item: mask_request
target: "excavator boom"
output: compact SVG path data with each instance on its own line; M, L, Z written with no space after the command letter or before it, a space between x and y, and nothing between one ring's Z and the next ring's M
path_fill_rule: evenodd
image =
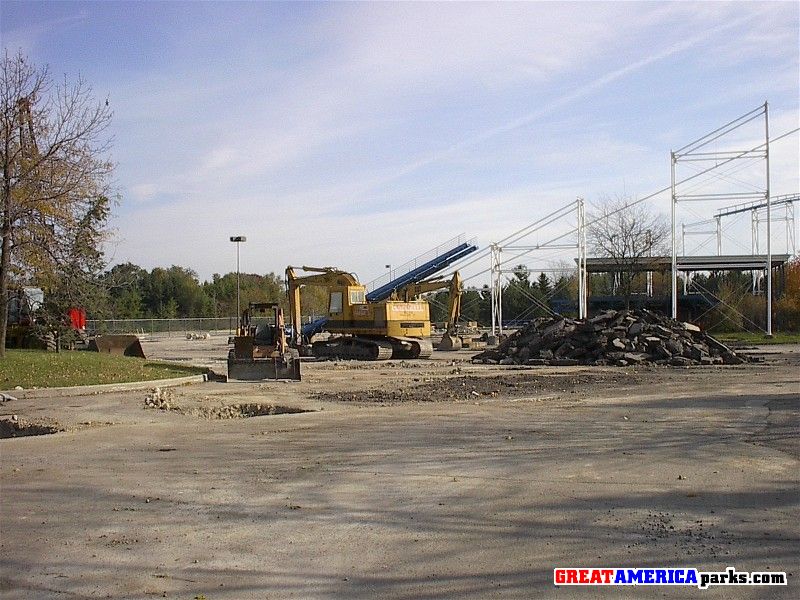
M449 293L447 319L445 326L445 332L439 345L440 350L461 350L463 343L457 332L457 325L461 314L462 286L462 279L459 272L455 271L450 279L433 279L412 284L398 290L397 295L406 299L407 301L418 297L422 294L447 288Z

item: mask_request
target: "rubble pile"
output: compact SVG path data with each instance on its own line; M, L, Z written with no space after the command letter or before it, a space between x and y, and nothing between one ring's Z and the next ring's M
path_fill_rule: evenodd
M172 391L168 388L162 389L156 386L145 398L144 404L146 408L154 408L166 411L174 409L174 404L171 404L173 397Z
M648 310L621 311L607 310L588 320L576 320L559 316L535 320L503 341L497 348L485 351L473 357L472 362L508 365L545 365L560 366L583 365L607 365L624 366L646 363L662 365L686 366L690 365L741 364L746 360L693 324L669 319Z

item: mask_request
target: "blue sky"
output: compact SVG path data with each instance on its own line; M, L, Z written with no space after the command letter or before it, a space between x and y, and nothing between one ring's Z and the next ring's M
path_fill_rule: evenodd
M115 180L122 199L112 221L116 236L107 251L113 262L131 261L146 268L176 264L194 269L203 278L235 269L235 250L227 237L241 233L249 238L241 249L243 271L281 273L287 264L335 265L354 271L365 281L463 231L485 246L582 195L589 203L620 194L641 197L669 184L669 152L768 100L773 135L798 127L799 20L797 2L437 3L109 2L1 2L0 15L3 48L22 51L57 76L82 74L113 109ZM794 134L772 147L772 189L775 194L798 192L798 137ZM654 199L654 210L669 212L667 196Z

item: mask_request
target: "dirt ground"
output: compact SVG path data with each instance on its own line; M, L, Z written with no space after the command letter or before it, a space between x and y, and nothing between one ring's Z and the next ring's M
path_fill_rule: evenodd
M470 364L469 353L434 353L432 360L360 364L343 362L303 363L303 382L206 383L170 388L72 396L18 397L0 405L0 417L57 433L0 440L0 594L4 598L430 598L633 597L799 598L800 499L800 346L767 348L764 362L731 367L662 368L506 367ZM696 567L702 570L783 571L790 575L787 587L720 587L704 590L684 587L582 588L553 586L553 567ZM173 338L143 341L147 356L202 364L223 373L227 336L217 335L208 340Z

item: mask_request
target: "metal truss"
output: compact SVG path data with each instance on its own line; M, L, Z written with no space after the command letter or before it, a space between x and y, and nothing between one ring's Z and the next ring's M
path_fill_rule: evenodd
M492 335L503 333L502 294L504 275L517 272L514 268L503 267L534 252L544 250L558 250L575 249L577 253L578 306L579 318L587 318L588 282L586 267L587 255L585 202L581 197L573 202L541 218L503 240L490 245L490 266ZM517 245L533 233L574 214L577 225L572 231L576 236L575 242L562 241L565 236L561 236L556 240L534 245ZM541 272L563 272L563 269L535 269ZM513 255L506 258L503 257L504 251Z
M679 203L698 202L747 202L753 205L764 206L766 214L766 259L764 265L766 273L767 300L766 313L767 335L772 335L772 257L771 234L772 215L770 192L769 140L769 121L768 102L671 153L671 174L672 270L672 317L677 319L677 284L679 267L677 253L676 224L676 214ZM724 143L726 136L732 136L746 125L763 119L764 143L749 149L712 150L714 142ZM721 173L721 167L736 161L757 161L763 165L764 187L754 186ZM741 187L753 188L746 191L734 191L719 193L694 193L681 185L700 175L707 175L711 178L724 179ZM677 182L676 171L680 163L709 162L714 163L696 176ZM718 255L721 255L721 217L739 211L752 210L750 206L740 205L729 210L723 209L715 215ZM682 230L684 244L686 233L701 233L692 230L690 224L690 231ZM708 222L700 222L692 225L702 225Z

